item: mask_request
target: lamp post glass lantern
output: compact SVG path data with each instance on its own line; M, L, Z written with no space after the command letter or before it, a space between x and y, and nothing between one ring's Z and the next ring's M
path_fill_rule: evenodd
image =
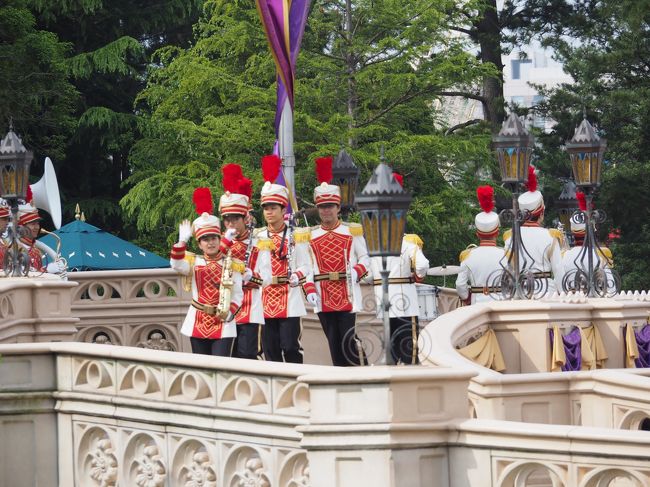
M605 150L607 145L606 140L599 137L594 128L585 118L576 129L573 137L570 141L566 143L566 149L570 156L574 178L576 185L585 190L599 187L601 182L602 164Z
M393 365L395 361L392 355L390 328L388 281L389 271L387 267L387 257L392 256L399 256L401 252L402 239L406 229L407 214L412 198L394 178L392 169L382 161L373 172L370 179L362 191L356 198L356 204L361 217L361 222L366 240L370 257L382 257L381 277L382 281L382 310L384 333L385 365Z
M20 201L24 201L27 193L29 172L30 165L33 158L33 153L25 148L21 140L11 128L0 143L0 195L6 202L10 209L10 224L7 228L7 238L10 243L5 252L2 265L5 276L26 276L29 271L29 254L19 245L20 229L18 222L18 206Z
M507 119L503 122L502 127L498 135L493 138L493 147L497 153L502 182L511 185L515 184L518 185L527 181L528 173L528 169L534 145L534 137L526 130L518 116L514 113L510 113Z
M357 190L359 177L359 169L354 163L350 155L342 148L339 152L332 166L333 184L340 186L341 196L341 212L346 215L355 208L355 195Z

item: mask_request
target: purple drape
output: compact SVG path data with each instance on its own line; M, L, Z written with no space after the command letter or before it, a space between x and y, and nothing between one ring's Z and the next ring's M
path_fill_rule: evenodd
M562 371L575 371L581 369L581 335L578 327L575 327L569 334L562 336L563 344L566 358L566 362L562 367ZM554 336L553 329L550 329L550 334L551 348L553 345L553 340Z
M635 364L637 368L645 368L650 367L650 325L648 324L638 331L634 330L635 337L637 344L639 353L639 357L635 360Z

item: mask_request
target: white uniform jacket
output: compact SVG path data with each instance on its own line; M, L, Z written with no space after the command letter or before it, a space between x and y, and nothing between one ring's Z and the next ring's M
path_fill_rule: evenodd
M361 225L357 223L340 222L331 229L324 229L321 225L312 227L310 232L304 236L309 241L309 250L311 262L311 272L304 287L306 295L315 291L320 297L316 312L332 312L336 311L351 312L357 312L362 310L362 296L359 282L367 273L370 266L370 260ZM346 276L350 275L353 268L358 276L355 282L351 282Z
M199 256L185 251L185 245L174 245L171 253L170 262L172 269L186 277L186 290L188 283L191 288L193 302L189 309L181 329L182 334L190 337L216 339L231 337L236 337L236 323L235 318L225 322L207 308L205 312L199 309L206 306L213 307L218 304L223 259L207 261L203 256ZM229 308L230 313L233 317L239 309L243 301L242 278L243 263L233 260L233 271L232 275L233 283Z
M535 261L527 266L528 269L533 269L535 272L542 273L539 277L547 279L548 286L546 294L549 295L558 290L562 290L562 282L564 271L562 264L562 258L559 240L559 231L556 229L548 229L537 226L521 226L521 233L522 241L527 253L531 256L526 255L527 260L531 257ZM504 237L506 252L510 247L510 232L506 232Z
M456 288L459 298L464 301L471 295L471 304L493 300L492 294L496 295L500 293L502 289L490 287L495 285L495 278L499 271L503 269L501 263L507 268L507 262L505 258L505 252L503 248L492 245L481 245L481 246L470 248L462 252L460 256L460 270L456 282Z
M298 276L302 285L310 271L309 265L308 244L300 241L299 234L306 231L298 227L294 230L292 251L288 252L290 243L289 230L286 226L279 232L270 231L267 227L256 229L254 235L258 242L258 248L268 250L270 254L270 273L265 270L262 294L264 315L264 319L278 319L290 317L300 317L306 314L301 287L297 286L293 287L289 285L289 269ZM261 267L267 265L260 263Z
M389 313L390 318L418 316L420 312L416 284L422 282L425 277L430 264L422 252L423 241L416 234L408 234L403 237L400 257L387 257L387 268L389 272L389 285L388 289L390 306ZM383 318L383 309L382 305L383 293L381 273L382 269L382 257L372 257L371 262L371 270L378 318Z
M578 268L579 268L586 274L588 271L588 256L584 254L584 260L579 260L576 264L576 260L583 249L582 245L576 245L564 253L562 259L562 263L565 274L567 274ZM593 256L593 261L596 268L604 269L606 275L608 280L608 285L614 285L611 269L613 262L611 255L611 251L607 248L601 248L600 251L594 251Z

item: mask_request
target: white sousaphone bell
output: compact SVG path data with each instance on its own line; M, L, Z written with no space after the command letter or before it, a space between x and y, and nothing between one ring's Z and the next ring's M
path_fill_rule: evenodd
M44 173L41 179L30 186L32 191L33 197L32 203L35 207L46 211L51 215L54 226L58 230L61 226L62 215L60 194L56 174L52 162L49 157L45 157Z

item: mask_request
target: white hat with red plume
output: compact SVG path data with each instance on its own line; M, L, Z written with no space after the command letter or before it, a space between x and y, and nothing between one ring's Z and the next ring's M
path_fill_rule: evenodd
M477 214L475 218L475 224L479 238L493 238L498 235L500 223L499 220L499 216L493 211L495 206L494 199L494 189L488 185L478 187L476 192L479 203L483 211Z
M332 169L333 161L332 156L328 156L315 159L316 167L316 172L317 178L320 184L314 190L313 196L316 206L324 204L335 204L340 205L341 201L340 191L340 187L331 184L333 173Z
M219 211L222 217L226 215L247 215L249 207L249 195L241 194L240 183L244 178L242 170L238 164L231 163L222 166L222 175L223 173L222 183L225 193L220 197L219 206Z
M535 172L535 168L531 165L529 165L527 186L528 191L520 195L518 199L519 205L521 210L528 210L534 216L538 216L544 211L544 205L542 193L537 190L537 177Z
M278 204L286 208L289 201L289 192L286 187L275 183L280 173L281 169L282 161L279 156L275 155L262 156L262 171L265 182L261 191L261 205L270 204Z
M192 226L195 238L198 240L202 237L208 235L215 235L220 236L221 234L220 219L212 214L214 208L213 205L212 195L210 189L205 187L196 188L193 194L193 200L198 217L193 221Z

